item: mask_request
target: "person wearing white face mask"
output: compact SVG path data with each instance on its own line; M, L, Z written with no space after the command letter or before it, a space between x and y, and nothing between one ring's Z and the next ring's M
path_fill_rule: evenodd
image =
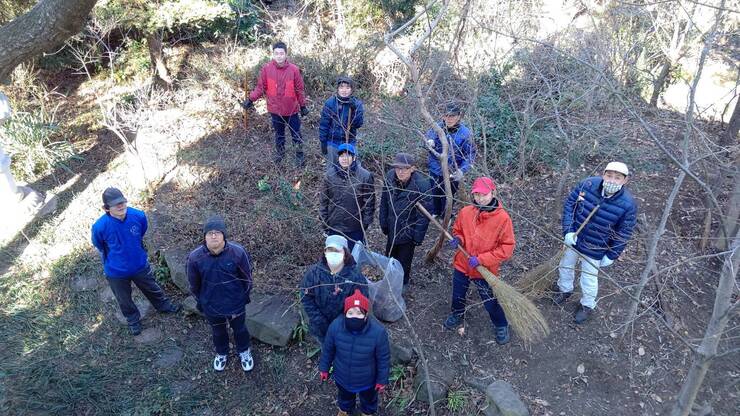
M565 244L569 246L559 264L558 292L552 300L558 305L562 304L572 295L575 276L575 269L579 259L581 269L580 282L582 293L579 306L576 311L574 321L579 324L589 319L595 307L598 290L597 276L600 268L610 266L621 254L632 234L637 219L637 205L630 191L624 185L628 183L629 170L626 164L617 161L608 163L602 176L587 178L572 190L564 205L562 223ZM589 214L595 210L593 216L587 221ZM576 236L576 231L585 223L582 229Z
M344 300L358 289L364 296L368 296L367 281L361 274L354 260L349 251L347 239L339 235L330 235L326 240L323 254L320 260L309 268L305 274L300 286L301 303L309 319L309 331L322 345L329 326L334 319L343 314Z

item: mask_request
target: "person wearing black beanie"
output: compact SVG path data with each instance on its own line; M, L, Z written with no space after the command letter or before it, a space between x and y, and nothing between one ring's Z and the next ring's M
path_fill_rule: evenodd
M339 76L336 81L336 93L327 99L322 110L319 131L319 135L322 154L326 157L328 168L337 163L337 150L340 145L346 143L355 145L357 140L357 131L364 123L364 108L362 100L354 96L355 84L353 80L346 76Z

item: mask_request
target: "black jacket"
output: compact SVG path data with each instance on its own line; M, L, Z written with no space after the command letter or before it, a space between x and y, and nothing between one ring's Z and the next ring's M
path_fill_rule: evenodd
M357 265L350 256L350 260L338 274L332 275L324 259L313 265L306 271L300 286L301 301L309 320L309 329L310 333L320 338L324 337L329 326L334 319L343 314L345 299L358 289L367 297L369 295L367 281L361 274Z
M405 186L399 182L393 169L390 169L386 174L381 200L379 218L381 229L388 237L389 242L393 244L402 244L412 242L419 244L423 241L429 224L429 219L420 212L415 206L416 202L420 202L427 210L431 211L430 184L428 179L421 173L415 170Z
M250 303L250 294L252 287L252 268L249 255L241 245L227 241L222 252L217 255L212 254L204 243L189 254L187 262L187 272L191 291L205 315L216 317L232 316L243 313L246 304Z
M375 201L374 178L370 172L358 165L356 161L351 165L349 170L345 170L336 165L328 170L324 178L323 187L320 198L320 216L326 228L343 233L354 232L367 229L372 222L375 208Z

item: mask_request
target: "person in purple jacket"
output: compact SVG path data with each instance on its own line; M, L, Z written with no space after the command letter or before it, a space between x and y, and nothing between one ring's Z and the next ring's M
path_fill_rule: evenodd
M91 226L92 243L100 253L106 278L124 316L128 323L131 334L135 336L142 332L141 315L132 298L131 283L134 283L158 311L165 313L177 313L182 306L173 304L167 297L162 289L153 278L153 274L143 242L143 237L149 226L144 212L127 206L127 200L119 189L110 187L105 190L102 196L105 213Z
M227 236L225 223L222 217L215 216L208 219L204 225L204 243L189 254L187 262L187 272L191 291L196 300L198 309L203 313L211 326L216 355L212 364L216 371L224 371L229 353L229 341L228 326L232 329L237 351L243 371L252 371L254 363L250 347L250 335L245 323L245 307L250 301L250 294L252 287L251 263L249 255L241 245L226 240Z

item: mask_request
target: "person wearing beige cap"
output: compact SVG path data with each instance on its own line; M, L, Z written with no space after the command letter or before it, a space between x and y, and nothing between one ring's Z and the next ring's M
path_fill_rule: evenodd
M579 260L581 269L580 282L582 293L580 304L575 313L575 322L580 324L589 319L595 307L598 290L598 282L597 278L600 268L610 266L620 255L632 235L637 216L637 205L631 193L626 187L630 173L626 164L615 161L607 164L601 177L590 177L579 183L570 193L564 205L562 219L563 241L568 247L559 265L558 292L552 301L559 305L564 303L573 293L576 266ZM583 225L580 234L576 232Z

